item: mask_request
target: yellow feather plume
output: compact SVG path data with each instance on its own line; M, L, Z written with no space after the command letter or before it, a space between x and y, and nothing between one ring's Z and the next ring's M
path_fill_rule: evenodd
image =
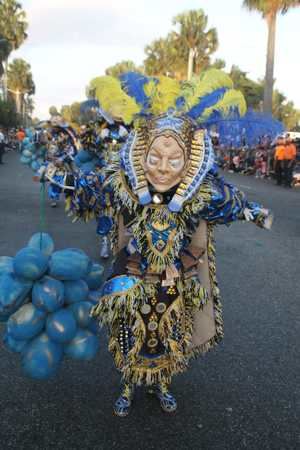
M156 83L151 79L144 87L145 94L151 99L151 105L150 112L156 115L167 111L171 108L175 108L176 104L176 99L180 94L180 85L178 81L174 79L164 76L158 76L158 83Z
M141 109L134 99L126 94L121 88L121 84L118 79L110 76L104 76L93 79L90 83L89 89L93 91L100 104L101 107L115 119L122 119L125 124L130 124L133 120L135 115L139 113Z
M223 87L231 89L233 88L233 83L230 77L224 72L218 69L209 69L201 74L199 77L195 77L189 82L183 83L182 91L182 95L185 99L187 107L187 109L191 109L194 105L198 103L200 98L210 93L215 90Z

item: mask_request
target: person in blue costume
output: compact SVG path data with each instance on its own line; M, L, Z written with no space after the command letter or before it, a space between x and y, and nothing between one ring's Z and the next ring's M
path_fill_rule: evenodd
M123 381L121 392L114 406L115 414L122 417L129 414L136 385L146 385L158 399L161 407L166 413L173 413L177 407L176 399L169 389L173 376L187 370L191 359L204 354L218 344L223 338L222 306L216 276L215 251L213 234L216 225L229 224L236 221L251 221L261 228L269 228L272 220L270 212L257 203L249 202L240 190L219 176L214 161L214 153L208 133L186 115L170 112L140 120L128 137L120 152L120 159L108 165L100 177L89 177L78 179L71 200L74 213L81 217L91 203L98 209L101 233L109 238L114 256L114 262L110 278L104 283L99 303L93 308L92 315L108 328L109 348Z
M56 207L62 193L68 183L68 177L74 173L73 162L77 149L74 135L67 133L67 127L51 126L48 131L47 135L48 137L46 159L45 163L39 171L39 174L44 176L44 179L49 180L48 193L49 198L51 201L51 207Z

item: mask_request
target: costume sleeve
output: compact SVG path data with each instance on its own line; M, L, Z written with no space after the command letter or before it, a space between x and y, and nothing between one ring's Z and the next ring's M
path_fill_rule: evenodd
M252 221L257 225L263 228L270 228L272 221L272 214L266 209L256 202L249 202L244 193L235 186L225 181L223 177L220 177L215 173L209 176L209 179L211 187L211 200L207 207L205 207L202 213L202 217L210 223L213 224L229 224L235 221L240 220Z
M117 222L118 210L116 207L114 199L114 191L104 170L98 173L83 174L82 172L73 174L74 191L70 191L70 193L66 199L66 209L74 218L74 220L81 219L85 221L95 218L97 219L97 233L101 236L106 236L109 240L111 247L115 246L117 230Z

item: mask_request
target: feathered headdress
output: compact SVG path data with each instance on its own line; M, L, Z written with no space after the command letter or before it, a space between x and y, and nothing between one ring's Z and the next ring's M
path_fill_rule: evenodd
M242 93L233 89L233 82L227 74L217 69L210 69L188 82L180 82L167 76L149 77L139 73L131 72L124 73L118 78L107 76L97 77L90 82L89 90L98 101L101 109L112 118L122 120L125 124L129 124L142 117L149 117L165 113L171 110L188 116L200 124L210 119L211 116L217 112L221 117L225 117L234 110L238 111L241 116L246 113L246 103Z

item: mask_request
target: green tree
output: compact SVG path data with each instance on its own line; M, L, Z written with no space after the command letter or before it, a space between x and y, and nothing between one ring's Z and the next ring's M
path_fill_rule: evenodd
M179 66L181 65L177 57L178 56L178 52L174 45L173 37L169 34L166 38L162 38L155 40L150 44L145 47L146 58L144 62L145 72L146 74L151 76L164 75L175 76L176 71L178 73Z
M5 98L7 98L7 81L8 61L8 57L11 51L18 49L27 37L27 32L28 24L26 20L26 14L22 7L21 3L14 0L0 0L0 28L2 37L6 39L10 45L10 51L5 55L4 64L4 78L3 76L4 92Z
M247 77L247 73L243 71L237 66L233 65L229 74L234 84L234 88L242 92L246 100L247 106L256 110L261 110L261 107L263 95L263 91L264 87L262 82L256 82Z
M74 125L80 125L81 123L80 102L74 102L70 105L64 105L61 107L60 114L67 123Z
M57 106L51 106L49 109L49 113L51 117L54 117L59 115L59 113L56 107Z
M209 64L209 68L215 68L221 70L225 68L226 64L226 62L222 59L218 58L217 57L214 61Z
M14 127L18 125L19 124L14 101L10 100L6 101L0 99L0 124L5 127Z
M283 122L287 130L295 130L300 123L300 110L296 109L292 101L288 101L286 97L281 91L275 90L273 93L273 108L272 113L274 117Z
M117 77L123 73L125 73L131 71L138 72L142 72L142 70L140 67L136 66L134 62L130 60L124 60L114 65L109 67L105 70L105 74L109 76Z
M145 48L146 58L144 62L145 72L148 75L168 75L180 79L190 78L194 71L197 75L211 64L210 56L217 49L218 43L216 28L207 29L207 25L208 19L202 10L193 10L188 12L180 14L173 19L173 24L177 29L172 31L164 38L157 39ZM223 61L220 60L215 63L223 65Z
M262 14L262 16L266 21L268 29L267 58L266 62L265 81L264 93L263 108L264 112L272 112L272 99L273 95L274 73L275 40L276 28L276 20L278 13L285 14L290 9L294 7L300 6L300 0L243 0L243 4L247 9L257 11Z
M24 59L18 58L20 59L15 59L10 63L8 67L7 78L8 90L13 96L15 100L16 104L16 109L18 114L24 115L24 104L25 96L32 96L35 92L35 84L34 84L31 70L31 66Z
M8 40L0 34L0 77L2 77L4 73L3 61L4 63L8 58L9 54L11 53L12 47Z
M173 20L173 25L178 26L178 31L173 33L174 42L179 54L187 63L187 80L190 80L194 72L199 73L201 69L208 66L210 59L210 55L215 52L218 46L218 40L216 28L207 29L208 23L208 17L201 8L198 10L193 10L177 15Z

